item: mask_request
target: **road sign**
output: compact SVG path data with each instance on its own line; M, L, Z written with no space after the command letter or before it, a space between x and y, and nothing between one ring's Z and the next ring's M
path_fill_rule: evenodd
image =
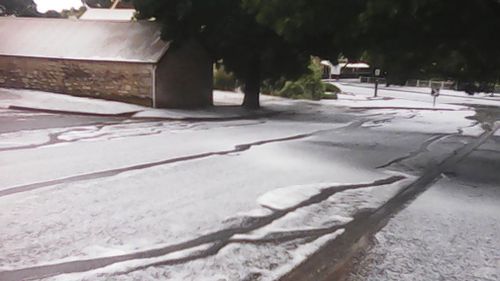
M434 108L436 104L436 100L437 98L440 94L440 89L438 88L431 88L431 95L433 98L433 106Z
M438 97L440 94L440 89L438 88L432 88L431 91L431 96L436 97Z

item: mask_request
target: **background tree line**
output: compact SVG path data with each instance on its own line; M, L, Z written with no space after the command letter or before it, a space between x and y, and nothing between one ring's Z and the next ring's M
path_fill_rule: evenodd
M262 85L280 81L295 80L312 71L310 66L311 56L319 57L335 62L341 56L355 61L362 58L372 65L384 69L388 75L387 79L393 83L401 83L410 78L419 79L439 78L471 82L498 83L500 74L500 0L473 0L467 1L445 0L409 0L403 1L383 0L183 0L131 0L137 10L137 18L142 19L153 19L162 25L162 38L171 41L174 48L190 40L196 40L203 45L215 63L222 63L227 71L233 73L242 84L245 95L244 106L255 108L259 106L259 95ZM28 16L38 16L33 0L0 0L0 4L9 13ZM91 7L110 7L111 0L84 0Z
M244 85L245 100L244 106L259 107L259 93L264 81L277 81L281 79L295 79L310 71L308 67L312 55L335 62L340 56L355 60L364 57L371 65L383 68L388 74L387 78L396 82L402 82L409 78L437 78L484 82L499 82L500 71L500 0L476 0L466 1L444 0L410 0L404 1L382 0L271 0L133 0L140 18L153 18L163 25L163 37L181 46L186 40L194 39L203 44L215 61L223 62L226 70L231 71Z

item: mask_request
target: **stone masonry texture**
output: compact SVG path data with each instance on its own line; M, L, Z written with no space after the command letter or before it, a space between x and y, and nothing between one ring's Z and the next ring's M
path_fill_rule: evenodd
M67 94L76 96L93 97L128 102L148 106L152 106L153 87L152 64L139 63L95 61L40 58L5 56L0 56L0 87L7 88L29 89Z

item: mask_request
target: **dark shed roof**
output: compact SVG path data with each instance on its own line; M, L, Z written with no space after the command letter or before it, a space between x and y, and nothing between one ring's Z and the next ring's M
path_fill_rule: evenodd
M159 61L168 48L168 44L160 39L160 28L156 23L147 21L129 22L85 21L62 19L28 18L2 17L0 21L0 55L49 58L55 58L102 61L137 62L154 63Z

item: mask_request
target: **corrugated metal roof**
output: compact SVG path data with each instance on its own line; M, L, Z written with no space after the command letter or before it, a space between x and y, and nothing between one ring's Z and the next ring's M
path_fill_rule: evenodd
M168 44L160 39L160 27L156 23L147 21L133 22L86 21L62 19L28 18L2 17L0 21L0 55L53 58L88 60L153 63L159 61L168 48Z
M100 20L121 21L131 21L134 15L135 11L134 9L98 9L88 8L85 12L79 19L82 20Z

